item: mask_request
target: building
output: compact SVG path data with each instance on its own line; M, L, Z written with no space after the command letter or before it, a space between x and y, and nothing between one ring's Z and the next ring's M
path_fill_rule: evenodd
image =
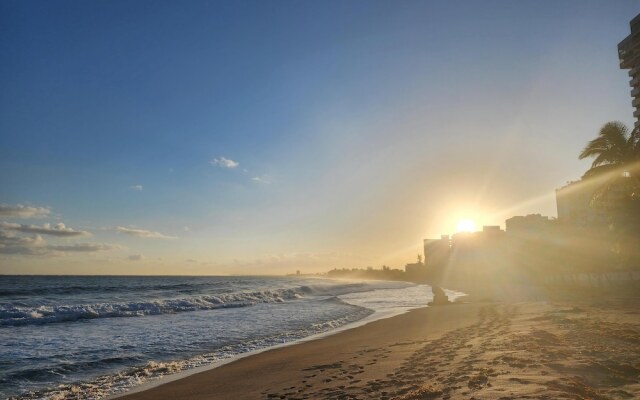
M566 185L556 190L556 199L558 222L564 225L568 225L586 227L591 227L603 224L606 220L601 210L591 206L592 199L597 190L603 185L595 180L587 180L583 179L579 181L570 182Z
M636 119L635 126L640 126L640 14L630 21L631 34L618 44L618 51L620 63L620 69L629 69L630 84L631 88L632 104L635 109L633 115Z
M445 263L448 259L450 251L451 244L449 235L441 235L441 239L424 239L424 262L426 266L434 267Z
M427 271L425 264L419 260L418 262L414 263L409 263L405 265L405 273L407 278L411 280L417 281L421 281L425 279L427 275L426 271Z
M503 243L505 231L501 230L499 226L483 226L483 230L476 232L460 232L453 235L451 241L451 251L459 258L475 258L478 253L484 253L488 251L493 251L496 246Z
M499 225L485 225L482 230L483 234L488 235L500 235L502 231Z
M554 220L540 214L530 214L525 216L515 216L510 218L505 221L507 235L526 236L536 236L548 233L554 224Z

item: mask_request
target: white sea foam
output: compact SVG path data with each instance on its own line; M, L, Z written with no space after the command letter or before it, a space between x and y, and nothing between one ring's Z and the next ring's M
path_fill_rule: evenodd
M252 351L292 342L317 334L328 333L376 313L388 315L426 304L430 297L429 288L404 282L353 282L324 279L237 277L152 277L126 278L102 277L26 278L16 277L0 283L0 341L6 345L0 348L0 364L8 367L0 372L0 398L61 399L98 398L126 391L142 383L173 373L211 365ZM34 289L34 295L27 296L29 287Z
M114 374L103 375L89 381L66 384L61 384L54 388L27 392L17 397L13 397L9 399L30 400L41 399L58 400L98 399L126 392L132 388L152 380L187 370L213 364L246 353L302 339L314 335L329 331L364 318L373 313L373 311L363 307L351 306L351 312L343 317L310 325L308 328L284 331L275 335L261 337L225 346L213 352L202 354L182 360L168 361L149 361L144 366L133 367ZM324 301L345 304L340 300L334 297Z
M303 291L288 290L225 294L187 298L125 303L107 303L51 306L45 305L29 308L10 305L0 305L0 325L15 326L33 324L39 324L74 321L84 319L130 317L215 309L221 308L250 306L257 303L269 303L302 298Z
M68 322L87 319L129 317L134 317L216 309L234 307L245 307L260 303L272 303L298 299L306 295L333 296L349 293L364 292L379 289L409 286L398 282L318 284L286 289L231 293L224 293L213 295L206 295L183 298L157 300L145 302L107 303L63 305L42 305L35 307L23 307L10 304L0 304L0 326L19 326L23 325Z

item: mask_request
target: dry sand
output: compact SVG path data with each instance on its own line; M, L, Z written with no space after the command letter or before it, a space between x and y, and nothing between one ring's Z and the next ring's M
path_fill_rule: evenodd
M610 300L597 306L586 302L479 302L419 309L400 316L378 321L321 339L254 355L215 369L192 375L148 390L122 397L127 400L159 399L498 399L640 399L640 308L637 301Z

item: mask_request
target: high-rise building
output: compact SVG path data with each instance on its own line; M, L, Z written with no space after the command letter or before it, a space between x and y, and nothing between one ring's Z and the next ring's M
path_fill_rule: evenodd
M635 126L640 126L640 14L630 21L631 34L618 44L618 50L621 69L629 69L630 83L631 88L632 104L635 109L633 115L636 119Z
M442 264L446 262L449 256L450 250L450 239L449 235L441 235L441 239L424 239L424 264L431 267Z

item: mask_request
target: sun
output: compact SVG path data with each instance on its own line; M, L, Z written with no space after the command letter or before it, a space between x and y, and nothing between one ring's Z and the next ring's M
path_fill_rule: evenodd
M456 230L458 232L472 232L476 230L476 226L474 222L472 220L468 219L462 219L457 223Z

